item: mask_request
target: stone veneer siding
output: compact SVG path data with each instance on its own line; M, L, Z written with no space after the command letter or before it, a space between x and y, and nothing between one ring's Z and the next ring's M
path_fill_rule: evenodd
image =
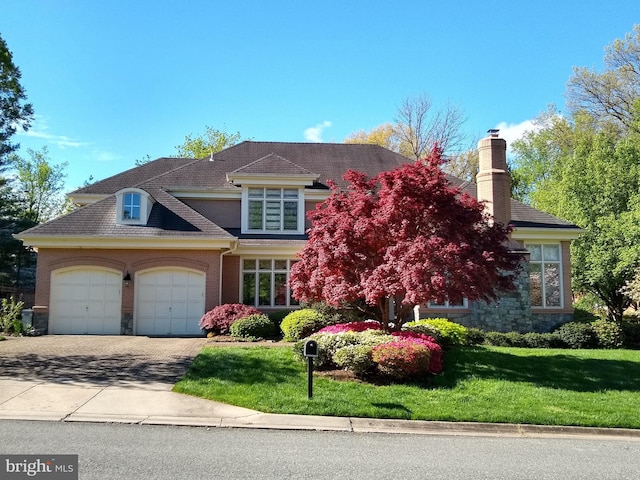
M476 302L470 302L469 308L464 310L448 309L440 309L436 311L424 308L420 310L420 318L446 318L468 327L478 328L487 331L509 332L513 331L521 333L534 332L549 332L559 325L573 320L573 314L565 311L549 311L544 313L532 312L530 301L529 265L525 260L522 264L522 269L516 281L516 290L506 294L502 294L499 301L488 303L480 301Z

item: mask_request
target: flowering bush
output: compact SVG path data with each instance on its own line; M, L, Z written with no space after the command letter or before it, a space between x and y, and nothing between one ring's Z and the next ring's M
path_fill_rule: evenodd
M314 360L314 365L319 368L334 368L338 366L334 359L335 354L341 349L348 346L359 345L374 346L382 342L393 340L393 336L387 335L382 331L376 330L367 330L363 332L345 332L333 334L331 333L316 333L308 338L314 340L318 343L318 357ZM301 340L294 345L294 352L301 358L305 340Z
M318 333L332 333L355 332L363 332L367 330L383 330L382 326L379 322L375 321L362 321L358 322L353 322L331 325L325 327L318 331Z
M428 346L413 339L399 337L398 340L381 344L373 348L372 357L373 361L377 363L378 369L381 373L394 379L403 380L424 376L429 373L429 368L431 352Z
M211 332L224 335L228 333L231 326L236 320L255 314L261 314L261 312L254 307L242 304L224 304L216 307L204 314L199 323L200 327L208 333Z
M443 367L443 352L441 347L433 337L427 335L409 331L392 332L392 335L401 338L410 340L414 342L423 344L431 351L431 355L428 370L431 374L437 374L441 372Z
M375 370L376 365L372 358L373 346L361 344L351 345L341 348L336 351L333 357L333 360L338 367L352 372L358 376L363 376Z

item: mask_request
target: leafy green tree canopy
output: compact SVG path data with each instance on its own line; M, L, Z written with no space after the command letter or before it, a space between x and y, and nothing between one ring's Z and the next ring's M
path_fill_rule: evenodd
M12 55L3 39L0 35L0 169L6 161L7 156L18 149L18 144L11 143L10 139L16 133L18 126L26 130L30 127L33 115L33 109L31 104L25 103L26 94L20 82L21 74L19 68L14 65Z
M183 144L176 146L178 157L189 158L203 158L216 153L222 150L238 143L241 139L241 135L239 132L233 133L228 133L222 130L219 130L207 125L204 134L193 136L192 134L186 135Z

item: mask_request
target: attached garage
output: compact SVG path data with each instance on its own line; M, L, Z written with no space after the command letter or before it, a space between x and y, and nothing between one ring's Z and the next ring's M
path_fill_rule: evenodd
M167 335L178 336L183 335L190 336L203 334L198 323L205 311L205 273L195 270L171 268L161 268L140 272L136 275L135 286L135 334L140 335Z
M76 267L72 269L63 269L52 272L51 277L51 295L48 332L52 334L92 334L119 335L121 328L121 298L122 276L121 272L95 267Z

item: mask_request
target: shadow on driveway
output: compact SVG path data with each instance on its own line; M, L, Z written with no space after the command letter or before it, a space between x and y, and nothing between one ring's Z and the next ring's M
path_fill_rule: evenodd
M62 383L122 384L174 384L184 376L195 356L206 343L205 338L161 338L106 336L54 336L10 338L0 343L0 376L7 378Z

